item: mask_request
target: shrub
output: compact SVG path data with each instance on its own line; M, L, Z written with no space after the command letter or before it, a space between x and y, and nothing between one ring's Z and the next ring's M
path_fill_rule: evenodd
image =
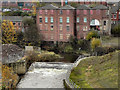
M72 53L73 51L73 49L71 45L69 45L65 47L64 52L68 53Z
M93 38L91 41L91 47L93 51L98 47L101 46L101 42L100 39Z
M116 50L119 50L120 48L116 46L112 47L114 46L111 47L107 46L103 47L97 47L96 50L98 56L99 54L99 56L107 54Z
M90 50L90 41L86 40L84 40L80 39L79 41L78 39L77 45L80 49L81 47L81 50Z
M117 25L112 29L111 33L115 36L120 37L120 24L118 25Z
M17 83L19 79L18 75L13 72L12 68L9 67L5 65L2 65L2 86L3 90L5 88L15 88Z
M93 38L99 38L98 32L96 31L90 31L87 35L86 39L89 40L91 40Z

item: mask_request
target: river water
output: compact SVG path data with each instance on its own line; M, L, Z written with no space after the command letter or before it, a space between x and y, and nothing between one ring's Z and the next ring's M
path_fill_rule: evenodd
M51 62L53 63L49 62L37 62L33 63L30 67L29 70L25 75L23 79L22 78L17 87L18 89L23 88L64 88L63 81L63 79L66 79L68 73L67 72L72 66L73 68L73 63L65 63L57 62L59 63Z

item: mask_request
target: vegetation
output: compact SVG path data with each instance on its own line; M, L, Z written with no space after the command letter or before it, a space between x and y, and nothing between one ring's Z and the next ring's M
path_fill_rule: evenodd
M13 72L12 68L9 67L5 65L2 65L2 89L11 88L15 88L17 83L19 79L18 75Z
M120 37L120 24L118 25L117 25L113 28L111 32L114 36L119 37Z
M120 53L120 51L116 51L114 52L113 52L103 56L97 56L88 58L81 61L77 67L73 69L71 73L70 78L71 79L78 85L82 88L118 88L118 56Z
M90 31L87 36L86 38L87 40L91 40L93 38L99 38L98 32L96 31Z
M57 58L58 60L61 56L57 54L53 53L55 52L42 51L42 52L40 55L39 52L33 51L34 52L29 52L29 55L26 60L27 60L27 67L29 68L30 65L34 62L53 62L57 61Z
M101 46L101 42L100 39L93 38L91 41L91 47L94 52L96 48Z
M41 37L40 33L39 33L36 25L34 20L30 18L24 18L23 22L23 26L25 30L24 31L24 39L26 43L26 45L40 46Z
M7 20L4 20L2 23L2 43L5 44L13 43L17 42L17 38L15 29L14 28L13 23Z
M3 12L2 15L5 16L30 16L30 13L19 11L11 11L13 12L8 11L7 12Z
M71 45L69 45L65 47L64 52L67 53L72 53L73 51L73 49Z

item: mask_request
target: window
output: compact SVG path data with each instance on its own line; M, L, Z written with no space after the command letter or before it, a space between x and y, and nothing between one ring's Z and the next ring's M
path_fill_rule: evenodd
M93 10L90 10L90 14L93 15Z
M114 14L114 18L115 20L117 16L115 15L117 14Z
M69 15L69 10L67 10L67 15Z
M77 29L78 32L80 28L78 24Z
M51 10L51 14L53 14L53 12L55 11Z
M60 14L62 14L62 10L60 10Z
M69 23L69 17L67 17L67 21L65 22Z
M52 33L51 35L51 40L53 40L54 39L54 35Z
M46 32L45 37L45 39L48 39L48 34Z
M40 30L42 30L42 24L40 24Z
M79 10L77 10L77 16L79 14Z
M14 25L17 23L13 22L13 26Z
M53 23L53 17L51 17L51 23Z
M47 14L48 10L45 10L45 14Z
M42 10L40 10L40 14L42 14Z
M77 17L77 23L79 23L79 17Z
M63 34L60 34L60 38L62 41L63 37Z
M53 25L51 25L51 31L53 31Z
M21 25L19 21L18 24L19 27Z
M70 27L69 29L69 26L66 26L67 31L69 31Z
M104 21L104 25L106 25L106 21Z
M87 22L87 18L85 16L84 18L84 22L86 23Z
M87 15L87 10L82 11L84 12L84 15Z
M66 34L66 38L69 39L70 38L70 34Z
M45 17L45 23L48 23L48 17Z
M96 10L96 14L100 14L100 10Z
M83 31L87 31L87 26L84 26L83 29Z
M48 30L48 25L45 25L45 30Z
M62 21L62 17L60 17L60 23L64 22Z
M42 23L42 18L39 18L40 23Z
M63 26L61 24L59 27L60 32L61 31L63 30Z

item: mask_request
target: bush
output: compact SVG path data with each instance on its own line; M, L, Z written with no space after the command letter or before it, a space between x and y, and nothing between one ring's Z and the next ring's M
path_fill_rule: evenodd
M117 25L112 29L111 33L115 36L120 37L120 24L118 25Z
M80 39L79 41L78 39L77 45L80 49L81 47L81 50L90 50L90 41L86 40L84 40Z
M99 36L97 31L90 31L87 35L86 39L89 40L91 40L93 38L99 38L101 36Z
M65 47L64 52L67 53L72 53L73 51L73 49L71 45L69 45Z
M96 50L97 47L101 46L101 40L99 39L93 38L91 41L91 47L93 51Z
M8 88L15 88L17 83L19 79L18 75L13 72L12 68L9 67L5 65L2 65L2 87L3 89Z
M104 55L110 53L110 52L114 52L115 50L119 50L120 48L116 46L112 47L107 46L105 47L97 47L96 50L98 56Z

